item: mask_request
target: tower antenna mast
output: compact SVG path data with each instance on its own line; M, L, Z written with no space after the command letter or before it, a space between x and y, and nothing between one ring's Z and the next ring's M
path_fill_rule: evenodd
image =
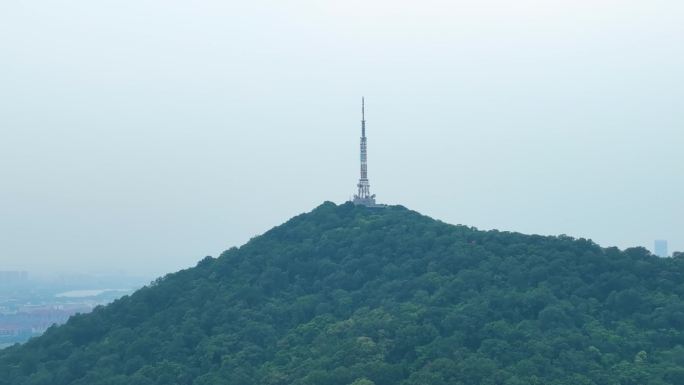
M362 99L362 137L365 137L365 101L363 96Z

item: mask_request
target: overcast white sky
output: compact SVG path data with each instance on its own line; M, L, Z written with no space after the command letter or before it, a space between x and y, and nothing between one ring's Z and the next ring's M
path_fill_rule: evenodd
M651 246L654 239L669 239L671 249L684 250L684 2L679 0L613 1L594 0L330 1L9 0L0 2L0 268L39 271L122 271L161 274L189 266L205 255L214 255L327 200L341 203L354 193L358 170L359 102L366 95L371 189L381 202L404 205L444 221L492 229L589 237L604 246Z

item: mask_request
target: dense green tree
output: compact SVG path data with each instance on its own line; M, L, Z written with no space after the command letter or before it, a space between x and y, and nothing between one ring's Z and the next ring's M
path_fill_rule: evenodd
M219 258L204 258L193 268L159 278L146 287L88 315L79 315L25 344L0 351L0 385L174 385L287 385L542 385L684 385L684 257L657 258L644 249L602 248L589 240L565 236L547 237L448 225L398 206L379 209L325 203L310 213L300 215L237 248L225 251Z

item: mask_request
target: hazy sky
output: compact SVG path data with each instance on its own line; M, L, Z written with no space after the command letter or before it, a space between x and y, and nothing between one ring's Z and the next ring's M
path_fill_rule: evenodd
M651 246L654 238L668 239L671 249L684 251L684 4L681 0L607 1L600 0L340 1L9 0L0 2L0 269L91 271L119 270L157 275L191 265L206 255L215 255L329 199L340 204L353 194L358 176L359 97L366 96L371 190L382 202L403 205L442 220L481 228L588 237L605 246Z

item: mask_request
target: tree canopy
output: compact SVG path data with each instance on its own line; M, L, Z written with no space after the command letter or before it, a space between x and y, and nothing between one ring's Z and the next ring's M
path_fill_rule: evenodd
M481 230L446 224L399 206L378 209L326 203L309 213L302 214L237 248L225 251L219 258L204 258L193 268L167 275L132 294L85 315L78 315L27 343L0 350L0 385L170 385L257 385L433 385L526 384L563 385L589 384L604 385L684 384L684 258L657 258L642 248L602 248L589 240Z

